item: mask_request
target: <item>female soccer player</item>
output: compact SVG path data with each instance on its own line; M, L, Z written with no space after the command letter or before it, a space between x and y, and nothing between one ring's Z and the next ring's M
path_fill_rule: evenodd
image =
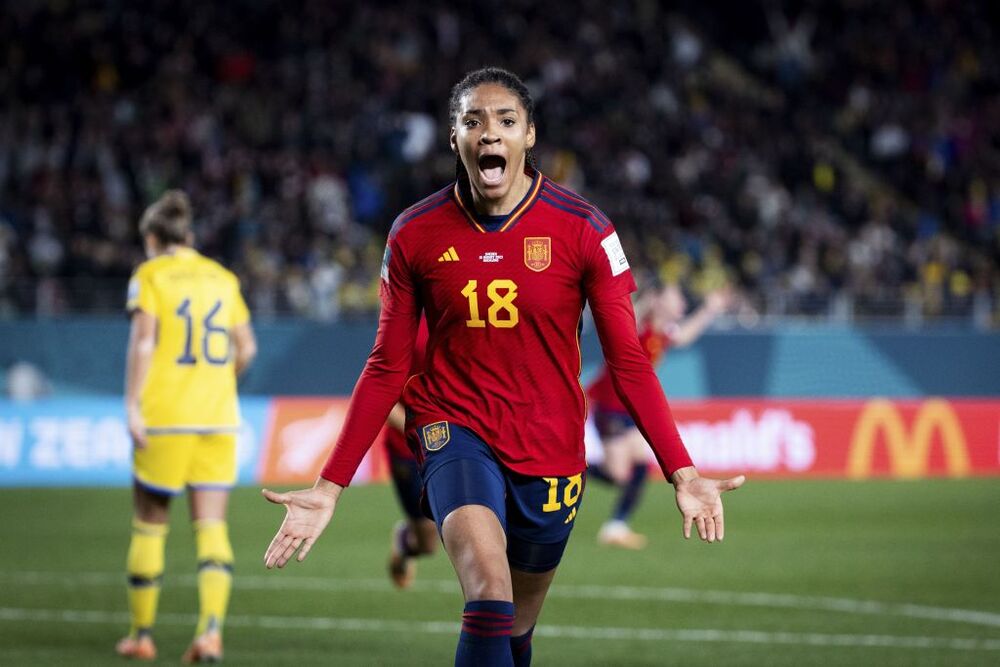
M129 430L134 444L134 518L127 565L131 630L115 647L121 656L147 660L156 658L152 634L164 564L164 548L168 528L170 499L188 489L197 547L200 614L193 642L183 657L185 662L212 662L222 658L221 632L230 593L233 555L227 532L226 513L229 489L236 481L236 433L240 424L235 380L256 354L256 343L236 276L191 248L191 208L185 193L171 190L146 210L139 225L148 259L136 271L130 283L126 307L131 317L131 333L128 345L125 400Z
M536 139L532 100L522 81L504 69L488 68L469 73L453 90L450 101L451 145L459 160L458 181L401 213L391 229L383 264L381 297L383 306L375 344L355 391L341 436L314 487L289 493L263 492L269 501L285 505L287 514L265 554L266 567L282 567L296 554L303 560L331 518L340 496L399 395L408 412L408 432L419 440L426 502L463 590L466 602L455 665L529 665L532 630L568 539L583 493L585 396L579 382L578 324L587 299L617 386L675 488L686 536L695 523L701 538L712 542L724 535L720 492L740 486L743 477L722 481L699 478L676 431L664 395L637 340L630 293L636 288L613 225L599 210L575 194L549 181L533 167L530 152ZM430 333L424 373L407 377L420 312L426 313Z
M616 391L608 367L604 366L587 390L591 408L592 421L598 437L596 443L587 442L589 456L594 444L601 449L602 461L598 466L591 464L588 469L593 477L617 484L621 490L610 519L604 523L598 534L598 543L629 549L642 549L647 543L646 537L633 531L627 521L637 507L648 472L648 451L642 435ZM648 289L637 300L635 308L639 340L654 369L670 347L684 348L696 341L712 322L729 306L731 295L728 289L716 290L707 295L702 306L686 319L687 301L678 285L669 284Z

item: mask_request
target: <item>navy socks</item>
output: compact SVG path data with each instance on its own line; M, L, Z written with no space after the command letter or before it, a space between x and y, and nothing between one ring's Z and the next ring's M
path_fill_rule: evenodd
M464 610L462 620L462 629L456 653L455 663L456 667L513 667L511 638L514 616L514 606L512 602L489 600L467 601Z

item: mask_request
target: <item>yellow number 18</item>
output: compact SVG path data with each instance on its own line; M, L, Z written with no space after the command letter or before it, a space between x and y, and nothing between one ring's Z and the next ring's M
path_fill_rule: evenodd
M517 296L517 286L514 281L507 279L494 279L487 286L487 295L492 302L487 311L487 318L490 325L496 328L511 328L517 325L519 320L518 308L513 303ZM471 328L486 328L487 321L480 318L478 296L476 290L479 283L475 280L469 280L461 293L469 302L469 318L466 325ZM504 318L499 317L502 312L507 314Z
M559 511L563 506L570 507L576 504L579 499L582 488L582 474L577 474L567 478L567 483L564 488L562 502L559 501L558 494L559 478L543 478L549 485L547 501L542 507L543 512L552 512Z

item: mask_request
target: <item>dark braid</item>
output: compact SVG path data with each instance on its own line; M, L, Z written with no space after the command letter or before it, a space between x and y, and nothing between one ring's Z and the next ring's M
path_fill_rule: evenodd
M505 69L491 66L483 68L470 72L457 84L452 89L449 101L449 121L453 127L457 121L457 117L461 109L461 101L463 96L480 85L489 84L500 85L518 97L527 114L527 124L534 124L534 103L528 88L518 76ZM456 155L456 180L462 181L463 175L468 175L459 155ZM533 150L529 148L526 153L526 163L533 169L537 168L536 161Z

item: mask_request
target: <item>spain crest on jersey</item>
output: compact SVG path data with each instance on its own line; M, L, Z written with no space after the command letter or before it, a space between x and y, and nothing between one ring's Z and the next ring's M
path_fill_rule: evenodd
M551 237L526 237L524 240L524 261L526 266L533 271L540 272L545 270L550 266L552 257L551 248Z
M444 447L450 440L450 432L448 422L443 421L429 424L424 426L422 430L423 439L425 448L429 451L437 451Z

